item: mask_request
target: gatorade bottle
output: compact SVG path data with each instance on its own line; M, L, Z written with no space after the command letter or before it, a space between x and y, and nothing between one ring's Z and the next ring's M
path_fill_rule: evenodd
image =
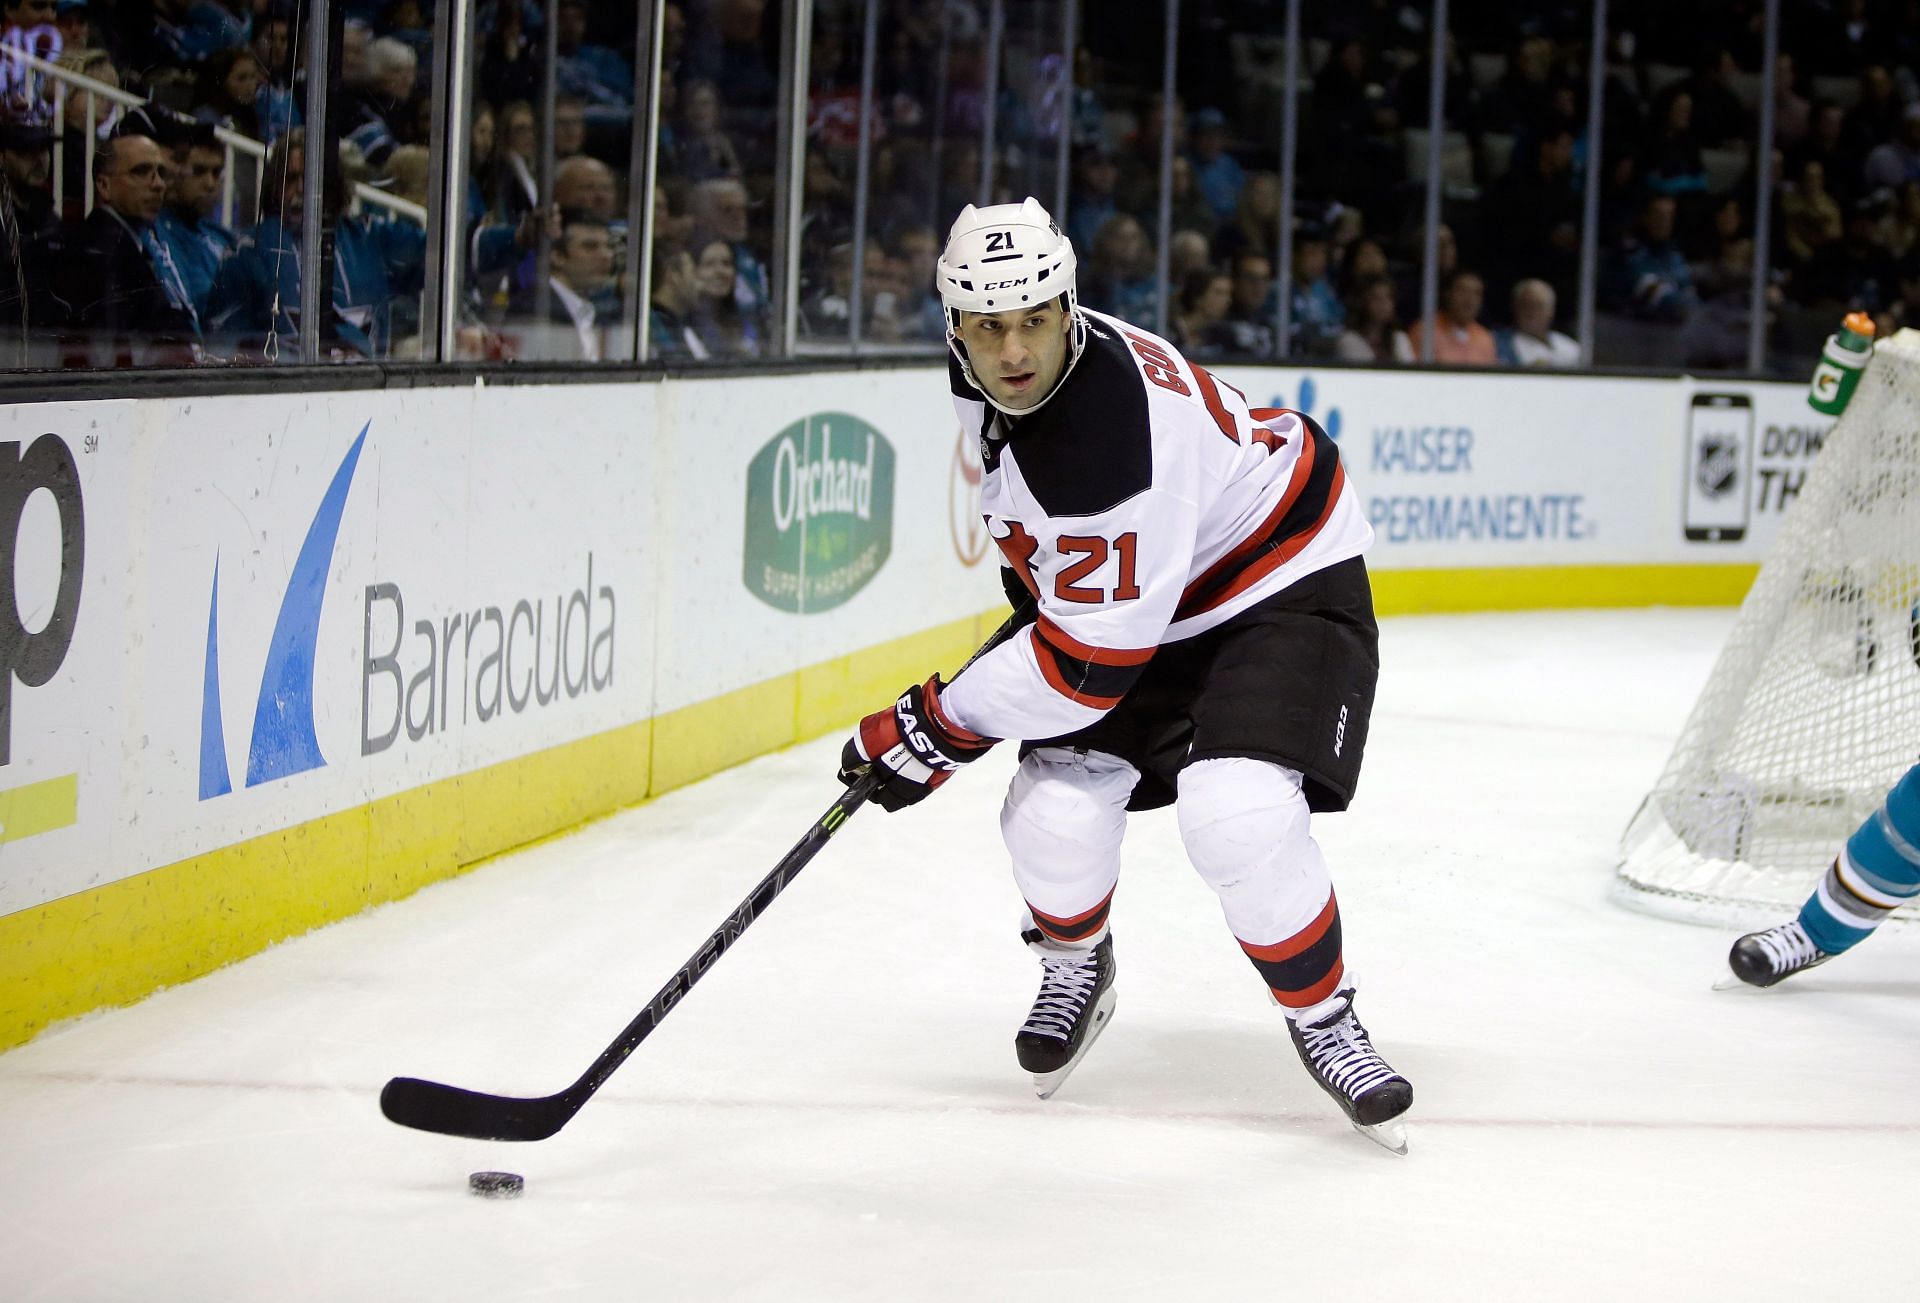
M1870 316L1862 311L1847 314L1840 331L1827 339L1821 360L1812 379L1808 400L1812 409L1837 418L1847 406L1871 357L1875 326Z

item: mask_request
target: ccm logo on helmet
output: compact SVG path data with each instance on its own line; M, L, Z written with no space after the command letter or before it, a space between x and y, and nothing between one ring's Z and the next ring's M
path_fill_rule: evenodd
M1011 288L1026 284L1028 278L1023 278L987 284L983 288L983 292L989 292Z

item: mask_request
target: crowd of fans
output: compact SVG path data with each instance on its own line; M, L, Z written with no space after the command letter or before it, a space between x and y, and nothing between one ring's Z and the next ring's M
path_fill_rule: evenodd
M1422 314L1432 6L1376 0L1304 8L1295 207L1283 228L1279 160L1282 6L1251 0L1184 0L1177 95L1163 98L1159 23L1102 22L1083 5L1081 41L1063 58L1056 5L1008 6L1000 69L989 70L985 0L883 0L869 126L862 145L862 0L808 0L812 21L793 304L801 342L867 342L937 350L946 331L931 273L946 225L965 202L1022 198L1069 196L1060 218L1080 253L1082 302L1165 330L1194 357L1410 363L1428 347L1441 364L1573 367L1589 153L1589 2L1454 0L1445 49L1435 313ZM0 0L0 344L8 365L244 362L298 358L306 132L302 13L288 0ZM1772 211L1761 310L1769 353L1798 364L1847 310L1872 312L1886 330L1920 318L1920 0L1785 0L1775 79L1773 156L1757 160L1762 0L1612 0L1601 142L1594 359L1601 363L1744 367L1753 311L1755 196L1764 161ZM776 0L665 0L656 123L635 114L635 7L559 0L550 89L544 0L488 0L478 5L457 337L462 356L610 360L632 356L641 252L629 236L635 130L657 130L646 331L652 356L676 362L762 357L772 349L782 7ZM329 99L334 286L319 334L326 357L418 357L427 234L405 208L355 198L355 182L424 207L432 126L432 0L343 0L340 87ZM66 94L4 52L22 49L146 101L137 109ZM1170 119L1174 143L1164 286L1160 276L1162 133ZM233 152L227 132L266 148Z

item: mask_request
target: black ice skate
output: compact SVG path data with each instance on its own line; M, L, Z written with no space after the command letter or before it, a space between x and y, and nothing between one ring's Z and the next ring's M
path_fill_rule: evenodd
M1048 1099L1061 1085L1106 1026L1115 1008L1116 996L1113 987L1115 968L1110 935L1089 950L1071 950L1049 942L1038 929L1024 932L1021 936L1041 959L1044 971L1040 990L1015 1043L1019 1064L1033 1075L1038 1097Z
M1289 1017L1289 1028L1301 1060L1322 1088L1340 1104L1357 1131L1401 1156L1407 1153L1403 1116L1413 1103L1411 1083L1394 1071L1372 1046L1367 1032L1352 1010L1353 990L1350 986L1297 1018Z
M1735 976L1742 982L1755 987L1768 987L1793 974L1826 962L1832 955L1819 949L1797 920L1788 923L1744 936L1734 943L1729 955L1729 964Z

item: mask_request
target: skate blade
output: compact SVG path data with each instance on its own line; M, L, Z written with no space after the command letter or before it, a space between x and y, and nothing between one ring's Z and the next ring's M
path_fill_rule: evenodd
M1039 1099L1049 1099L1060 1087L1106 1028L1116 1005L1116 995L1114 987L1109 987L1096 1004L1092 1029L1072 1058L1060 1068L1048 1073L1032 1075L1035 1089Z
M1756 987L1744 981L1732 973L1728 973L1717 980L1712 984L1712 990L1720 992L1738 990L1761 990L1766 988Z
M1353 1123L1355 1130L1370 1140L1398 1156L1406 1156L1408 1152L1407 1140L1404 1119L1396 1118L1372 1126Z

